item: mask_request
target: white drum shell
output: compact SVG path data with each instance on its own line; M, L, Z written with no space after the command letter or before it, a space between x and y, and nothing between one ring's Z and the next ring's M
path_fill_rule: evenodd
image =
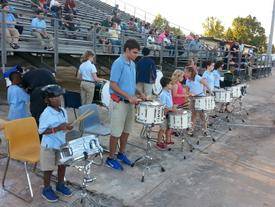
M97 154L104 151L100 145L97 137L93 135L89 135L89 136L82 137L70 141L61 147L58 154L58 162L61 164L73 164L71 163L81 159L84 158L84 154L82 153L86 152L89 156Z
M173 129L180 130L186 129L191 127L191 112L189 111L179 111L181 112L169 113L168 120L168 124L169 128Z
M239 85L231 87L231 91L233 99L234 98L240 98L242 95L241 91L241 87L242 86Z
M196 97L195 100L195 107L194 105L195 110L202 110L206 111L210 110L214 110L215 106L215 100L214 96L207 96L205 97Z
M137 106L136 121L143 124L159 124L163 123L165 117L164 114L164 106L160 103L156 101L152 101L154 102L142 102Z
M221 90L215 90L215 101L219 103L227 103L232 102L232 98L231 91L226 91L228 90L219 89Z

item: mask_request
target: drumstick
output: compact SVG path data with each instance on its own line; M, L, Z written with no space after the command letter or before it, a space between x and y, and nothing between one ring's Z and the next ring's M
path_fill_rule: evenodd
M93 114L95 112L93 111L88 111L84 113L80 116L71 124L72 126L85 119L89 116Z

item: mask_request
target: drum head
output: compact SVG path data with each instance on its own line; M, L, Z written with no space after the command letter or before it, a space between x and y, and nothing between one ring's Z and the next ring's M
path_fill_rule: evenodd
M108 108L109 108L110 102L110 92L109 90L110 86L110 82L108 81L106 81L101 91L101 101L104 106Z
M153 92L155 95L159 95L161 93L162 87L160 83L160 79L163 77L163 73L159 70L155 71L158 73L156 73L157 75L156 80L154 85L153 86Z

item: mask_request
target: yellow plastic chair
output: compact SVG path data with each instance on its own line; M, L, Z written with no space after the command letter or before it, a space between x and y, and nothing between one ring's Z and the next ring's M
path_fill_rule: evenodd
M37 125L34 118L30 116L30 118L19 119L11 121L6 122L4 125L4 135L7 141L8 153L8 158L2 182L2 188L17 197L29 202L33 201L33 192L32 188L29 174L27 168L27 163L35 164L39 161L40 157L40 144L38 132ZM11 159L24 162L24 167L27 178L29 190L31 195L31 199L27 199L22 197L15 193L5 188L5 182L8 169L10 160Z

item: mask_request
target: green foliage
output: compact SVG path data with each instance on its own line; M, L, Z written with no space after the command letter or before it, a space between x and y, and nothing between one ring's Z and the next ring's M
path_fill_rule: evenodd
M159 30L169 29L169 31L173 32L176 36L181 35L183 34L180 28L175 27L171 27L169 24L168 20L167 20L159 14L158 14L155 18L152 24L153 27Z
M246 17L238 17L233 20L232 25L226 32L225 37L230 40L241 42L258 47L260 52L263 52L266 48L266 43L267 39L265 35L265 30L262 26L261 23L256 19L257 18L250 15Z
M253 17L250 15L246 17L238 17L233 20L231 27L229 27L225 32L225 29L220 20L214 17L208 17L203 24L204 34L206 36L219 38L223 38L227 40L236 41L255 46L259 49L260 52L264 52L266 50L267 44L266 45L267 39L265 34L265 30L257 19L256 17Z
M163 30L169 26L169 24L167 20L159 14L155 17L155 18L152 24L155 28Z
M215 17L208 17L202 25L203 25L204 32L204 36L210 37L223 38L224 38L224 31L225 29L220 20Z

